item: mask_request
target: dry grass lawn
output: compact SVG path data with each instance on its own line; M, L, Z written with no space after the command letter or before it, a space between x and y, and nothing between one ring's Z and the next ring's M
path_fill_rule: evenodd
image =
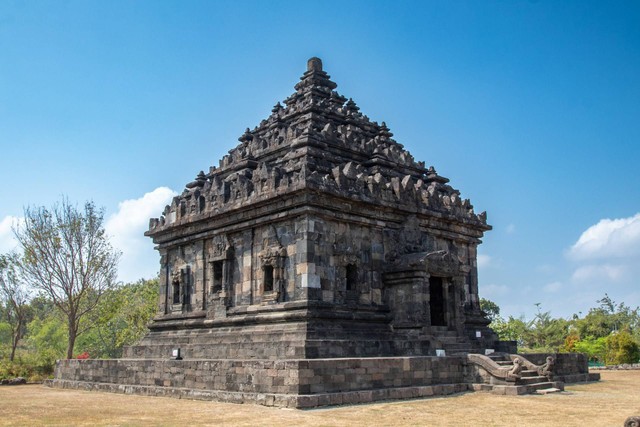
M389 402L304 411L270 408L254 405L242 405L68 390L51 389L38 385L0 387L0 425L38 426L43 425L87 426L200 426L429 426L622 426L627 416L640 415L640 371L607 371L602 373L602 382L567 386L566 392L540 396L499 396L486 393L465 393L447 397L398 402Z

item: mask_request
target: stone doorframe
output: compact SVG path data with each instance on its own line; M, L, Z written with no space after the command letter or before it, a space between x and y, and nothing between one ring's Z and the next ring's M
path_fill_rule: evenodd
M393 315L392 326L402 328L431 328L431 310L430 277L442 277L444 322L447 329L463 333L464 325L463 309L464 275L460 263L456 260L446 251L414 253L400 256L387 270L383 275L383 279L385 291L385 301L389 306Z
M231 305L231 300L233 293L233 274L234 252L233 248L226 238L220 238L213 241L213 249L209 256L205 266L206 270L206 277L209 277L208 295L206 299L207 303L207 317L216 318L226 317L226 313L227 307Z
M284 297L285 271L286 249L280 246L274 246L266 249L260 252L259 256L261 267L260 269L262 276L260 283L260 291L262 303L273 303L282 301ZM265 286L268 284L270 285L270 289Z

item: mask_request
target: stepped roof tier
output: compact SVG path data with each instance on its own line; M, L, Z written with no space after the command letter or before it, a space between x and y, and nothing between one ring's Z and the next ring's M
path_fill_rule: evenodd
M219 167L212 166L207 173L201 171L172 202L164 211L161 217L151 220L147 235L162 241L162 236L176 227L205 220L254 204L303 190L324 193L377 205L427 214L436 218L453 219L480 231L490 230L486 220L486 213L476 214L469 200L461 198L459 191L448 185L449 180L437 174L433 166L426 168L424 162L418 161L394 139L385 122L379 124L362 113L354 101L341 95L335 90L337 86L323 69L320 58L310 58L306 71L295 86L295 92L282 103L275 104L269 117L252 130L247 128L239 139L240 143L219 161Z

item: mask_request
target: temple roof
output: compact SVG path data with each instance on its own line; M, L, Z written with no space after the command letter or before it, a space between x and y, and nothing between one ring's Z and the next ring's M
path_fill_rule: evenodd
M161 218L150 220L149 236L161 230L211 217L288 193L307 189L349 199L445 217L486 230L486 213L476 215L469 200L461 200L459 192L447 184L449 180L437 174L433 167L426 168L424 162L417 161L402 145L395 141L386 123L372 121L365 115L351 98L347 99L336 91L337 85L323 69L322 61L315 57L308 60L306 70L295 87L295 92L281 103L275 104L268 118L252 129L247 129L239 138L239 144L220 160L218 167L212 166L207 173L201 171L179 196L175 197L171 205L166 207Z

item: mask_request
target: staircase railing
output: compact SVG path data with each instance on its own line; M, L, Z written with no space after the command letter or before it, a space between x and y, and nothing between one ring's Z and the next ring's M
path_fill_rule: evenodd
M467 360L481 367L493 377L509 382L515 382L522 377L521 372L525 370L535 371L538 375L547 377L550 381L553 375L554 357L548 356L544 365L536 365L531 362L521 355L513 354L508 355L513 365L511 366L501 366L488 356L471 353L467 355Z

